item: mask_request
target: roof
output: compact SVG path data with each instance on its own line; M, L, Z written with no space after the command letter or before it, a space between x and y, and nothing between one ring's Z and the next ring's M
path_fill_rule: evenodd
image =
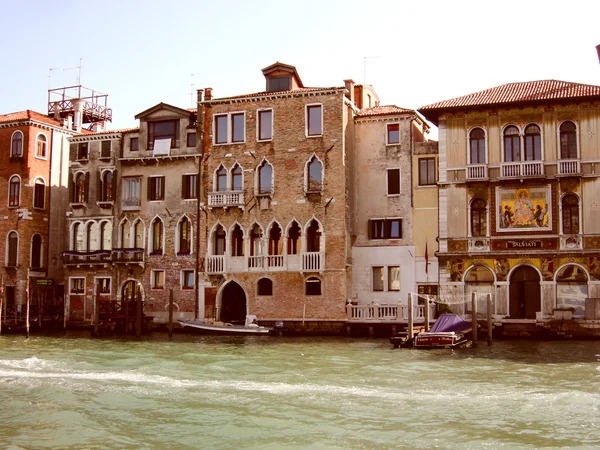
M402 108L395 105L387 105L385 106L380 106L369 108L365 108L361 110L357 113L357 116L362 117L373 116L388 115L392 115L410 113L414 113L417 111L410 109Z
M304 86L302 81L297 71L295 66L289 65L278 61L273 64L263 69L262 70L264 76L266 77L271 73L275 71L284 71L290 73L294 76L299 87L303 88Z
M59 127L62 127L61 123L54 119L49 117L46 115L35 111L29 110L22 111L16 112L0 115L0 123L6 123L16 121L30 120L34 120L52 125Z
M334 90L337 91L341 90L345 90L345 87L341 87L323 87L303 88L299 88L288 90L273 92L264 91L253 93L235 96L219 98L214 98L211 100L205 101L202 103L219 102L239 99L250 98L263 97L306 93L324 91L330 91Z
M493 106L497 107L506 106L529 105L555 103L563 103L588 100L600 100L600 86L591 85L555 80L541 80L536 81L509 83L467 95L424 106L418 109L427 119L437 124L438 117L445 112L460 111Z
M81 140L81 138L87 138L102 135L106 135L122 133L136 132L139 131L139 127L132 128L126 128L110 130L105 130L97 132L91 131L93 130L82 129L82 135L75 136Z
M147 116L159 110L165 109L180 115L183 116L189 115L190 113L194 113L197 111L194 109L184 109L162 102L161 102L136 115L134 119L139 119Z

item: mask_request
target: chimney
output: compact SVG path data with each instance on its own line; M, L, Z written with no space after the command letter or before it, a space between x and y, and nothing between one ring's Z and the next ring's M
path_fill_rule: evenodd
M203 100L203 96L204 90L202 89L198 89L197 92L197 103L201 103Z
M205 96L204 101L208 101L212 100L212 88L205 88Z
M346 96L353 104L354 102L354 86L355 82L351 79L346 79L348 80L344 80L346 90L347 90Z
M95 132L100 132L105 131L105 122L103 121L99 122L94 122L92 127L92 131Z

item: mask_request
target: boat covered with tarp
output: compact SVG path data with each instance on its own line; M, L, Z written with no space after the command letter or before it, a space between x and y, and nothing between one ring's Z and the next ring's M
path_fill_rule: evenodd
M472 324L456 314L443 314L438 317L430 331L418 333L414 338L413 347L418 348L452 348L465 346L471 343L471 339L470 334L472 330Z

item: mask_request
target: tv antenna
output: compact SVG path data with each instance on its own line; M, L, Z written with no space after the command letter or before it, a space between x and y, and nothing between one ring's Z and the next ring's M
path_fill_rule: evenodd
M195 106L194 101L194 88L195 84L193 81L193 77L197 75L200 75L200 73L192 73L190 76L192 77L192 81L190 85L190 102L192 107L194 107Z
M62 70L62 83L64 86L64 75L66 71L71 70L78 69L78 74L76 80L76 85L80 85L81 83L82 58L80 58L78 66L65 68L51 68L49 69L48 80L48 87L50 90L51 82L52 71Z
M366 73L367 59L375 59L380 57L378 56L365 56L364 59L364 68L363 73L364 77L363 81L363 85L366 85Z

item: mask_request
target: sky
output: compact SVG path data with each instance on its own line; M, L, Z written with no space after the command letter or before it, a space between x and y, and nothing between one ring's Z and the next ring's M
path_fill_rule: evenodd
M79 84L108 94L108 106L114 110L110 130L137 126L135 115L161 102L184 108L195 107L195 89L212 87L214 98L264 91L265 84L261 69L277 61L295 66L306 87L343 86L344 78L373 85L383 105L395 105L411 109L511 82L551 79L600 85L600 66L595 46L600 44L600 2L591 0L563 2L552 0L454 1L313 0L291 1L249 0L207 1L203 0L139 1L129 0L92 2L34 0L26 2L5 2L0 20L1 60L5 62L0 74L0 114L30 109L47 113L48 89Z

